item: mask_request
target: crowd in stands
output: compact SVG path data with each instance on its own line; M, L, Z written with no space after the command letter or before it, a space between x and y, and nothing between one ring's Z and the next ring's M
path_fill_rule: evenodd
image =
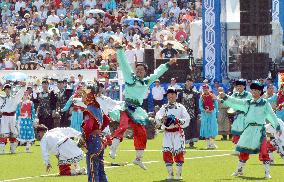
M133 64L144 61L144 48L155 48L155 58L167 58L171 57L186 58L189 56L190 30L190 24L194 21L200 19L202 15L202 9L201 0L98 0L2 0L0 5L1 9L0 46L0 70L40 70L44 69L51 70L99 69L105 71L116 71L118 66L115 55L114 46L114 42L118 39L124 43L126 50L126 55L129 62Z

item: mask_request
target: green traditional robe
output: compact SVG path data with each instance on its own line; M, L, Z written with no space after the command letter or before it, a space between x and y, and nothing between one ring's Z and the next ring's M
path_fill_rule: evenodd
M145 110L141 108L143 101L145 95L148 90L150 85L167 71L169 67L169 64L163 64L158 67L150 76L146 77L142 80L135 76L135 75L125 56L124 49L117 49L117 59L125 81L125 88L124 92L125 98L125 103L115 108L108 114L113 120L118 121L120 120L120 111L127 111L129 115L135 123L140 123L138 124L146 125L148 121L148 116Z
M240 152L246 152L244 153L254 154L259 153L261 144L264 137L266 133L265 129L266 119L270 122L273 128L279 129L278 119L271 107L268 101L262 98L261 98L256 101L252 99L247 100L237 99L231 96L227 96L221 101L225 104L233 109L241 111L245 113L244 123L245 127L243 133L241 134L239 142L237 144L236 150Z
M237 110L239 111L235 111L237 112L237 115L231 127L231 134L236 135L241 135L243 131L245 128L245 123L243 122L245 118L245 113L241 111ZM237 92L232 95L232 97L239 99L248 100L246 99L251 99L252 97L251 93L250 93L246 91L242 91L244 92L240 93Z

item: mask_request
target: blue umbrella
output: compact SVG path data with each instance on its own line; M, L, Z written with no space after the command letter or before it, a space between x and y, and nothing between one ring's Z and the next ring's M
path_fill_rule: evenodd
M13 73L9 73L5 75L4 75L3 79L7 81L23 81L28 79L28 75L24 74L26 73L18 72L11 72Z
M144 21L142 19L136 18L128 18L124 20L123 23L126 24L130 25L134 25L134 22L137 21L140 26Z
M104 41L107 41L111 35L112 34L110 34L106 32L105 33L101 33L97 35L96 36L93 40L93 43L97 44L100 40L101 36L102 37Z

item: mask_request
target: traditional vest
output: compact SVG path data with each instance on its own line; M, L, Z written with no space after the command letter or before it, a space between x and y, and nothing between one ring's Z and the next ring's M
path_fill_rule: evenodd
M30 102L23 103L25 102L21 102L20 115L20 117L27 118L31 118L32 112L32 102L28 101Z
M284 102L284 95L280 94L282 93L280 91L277 95L277 106L278 106ZM281 107L278 109L280 110L283 108Z
M211 94L202 94L203 107L206 111L208 108L211 112L212 111L214 110L214 106L213 95Z

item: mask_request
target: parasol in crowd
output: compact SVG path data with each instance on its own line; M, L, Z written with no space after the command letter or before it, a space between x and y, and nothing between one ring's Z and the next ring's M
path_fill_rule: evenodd
M175 40L168 40L170 41L166 41L165 40L164 45L167 45L169 43L173 45L173 48L181 51L185 51L184 48L184 46L179 42Z
M116 52L114 49L109 48L105 48L105 49L102 53L102 55L101 55L103 59L108 59L109 57L109 55L113 56L117 53Z
M106 32L105 33L101 33L95 36L93 40L93 43L97 44L100 40L102 37L103 39L103 41L107 41L109 38L109 37L113 36L112 35Z
M79 47L78 46L84 47L82 43L81 42L77 40L72 40L74 41L69 42L69 46Z
M156 34L156 38L159 40L160 40L160 36L162 35L166 38L165 39L168 37L173 37L173 34L168 30L162 30Z
M98 14L102 15L103 17L105 14L106 13L102 10L98 9L92 9L88 11L87 14L88 15L91 13L95 15Z
M140 26L144 21L142 19L136 18L128 18L124 20L123 23L126 24L130 25L134 25L134 22L137 21Z
M5 75L4 75L3 79L7 81L23 81L28 79L28 75L24 74L26 73L18 72L11 72L13 73L9 73Z
M7 50L12 50L12 48L8 45L3 44L5 45L0 45L0 49L5 48Z

